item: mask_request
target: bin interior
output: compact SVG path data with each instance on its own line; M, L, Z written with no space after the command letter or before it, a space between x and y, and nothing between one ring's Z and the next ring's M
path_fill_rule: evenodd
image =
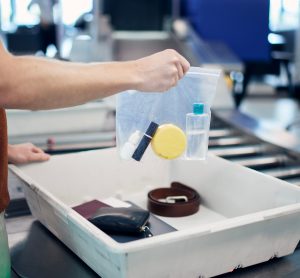
M293 204L300 202L300 189L295 186L235 164L214 156L209 155L207 161L186 161L182 160L168 161L157 158L149 151L142 162L128 161L124 162L119 159L116 149L109 149L57 156L51 158L50 162L20 166L21 170L33 181L35 185L47 191L70 208L93 199L103 200L112 197L130 201L144 208L147 208L147 192L156 187L168 187L172 181L179 181L197 190L201 196L201 204L199 212L191 216L176 218L159 217L178 230L189 229L249 214Z

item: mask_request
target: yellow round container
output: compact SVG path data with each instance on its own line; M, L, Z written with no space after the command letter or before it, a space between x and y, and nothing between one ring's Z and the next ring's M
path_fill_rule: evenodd
M182 155L186 148L187 142L185 133L178 127L172 124L166 124L159 126L151 142L151 145L154 152L160 157L167 159L174 159Z

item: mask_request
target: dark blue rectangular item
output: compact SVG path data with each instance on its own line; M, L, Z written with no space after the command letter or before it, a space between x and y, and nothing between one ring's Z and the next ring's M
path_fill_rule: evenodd
M152 138L154 135L159 126L157 123L153 122L151 122L140 142L137 148L131 157L137 161L140 161L144 154L152 139Z

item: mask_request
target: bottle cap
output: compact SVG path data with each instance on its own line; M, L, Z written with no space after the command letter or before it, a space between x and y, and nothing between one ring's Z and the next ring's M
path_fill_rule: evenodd
M158 156L167 159L174 159L182 155L186 148L187 142L186 137L183 131L178 127L173 124L164 124L159 127L156 132L151 142L152 149Z
M194 103L193 106L193 113L197 115L200 115L204 113L204 104L202 103Z

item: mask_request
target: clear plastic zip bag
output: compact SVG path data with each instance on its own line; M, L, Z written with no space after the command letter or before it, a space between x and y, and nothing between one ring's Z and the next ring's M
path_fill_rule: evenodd
M178 82L176 86L163 93L149 93L134 91L127 91L122 93L117 96L116 122L117 136L117 145L119 153L122 159L133 159L140 161L145 152L151 150L161 158L168 159L178 159L201 160L205 159L208 145L208 134L210 123L210 109L216 92L220 71L218 70L195 67L191 67L185 76Z

